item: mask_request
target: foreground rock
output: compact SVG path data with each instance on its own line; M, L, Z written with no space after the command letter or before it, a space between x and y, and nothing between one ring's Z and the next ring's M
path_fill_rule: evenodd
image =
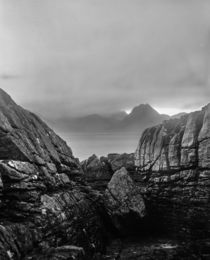
M112 241L112 243L108 246L106 254L102 260L112 260L116 259L125 260L199 260L206 260L210 259L210 254L209 243L202 243L198 246L199 245L194 245L184 242L163 238L154 237L141 239L133 238L126 238L122 240L117 239Z
M139 189L136 186L125 168L121 168L121 169L115 172L111 180L108 184L107 188L105 192L105 196L110 215L115 227L120 231L124 233L128 232L129 228L134 227L136 223L141 223L142 219L145 215L145 205Z
M17 259L81 259L84 255L85 259L91 258L94 253L98 251L102 251L104 246L104 231L102 222L105 215L102 203L99 195L83 185L82 180L83 173L80 167L78 160L73 157L71 150L63 140L59 137L41 120L35 115L25 110L16 104L4 91L0 90L0 260ZM59 254L63 257L58 258Z
M74 246L71 246L67 245L69 246L64 246L53 248L47 249L44 253L36 252L33 254L25 258L24 260L61 260L59 259L73 260L77 259L78 260L85 260L86 258L83 248Z
M139 143L135 156L136 164L139 168L138 174L141 178L139 180L139 184L142 188L147 207L155 228L158 221L161 232L166 231L181 238L188 238L193 241L209 238L210 232L210 206L209 202L210 194L210 104L200 111L192 113L177 119L166 121L162 124L145 130Z
M108 156L106 157L101 157L99 158L95 155L93 155L86 160L82 162L82 167L85 174L85 177L87 181L93 188L98 190L103 191L106 189L108 183L111 179L114 172L124 167L127 169L130 174L133 174L135 170L134 161L134 154L125 154L127 153L121 154L114 153L112 154L108 154Z

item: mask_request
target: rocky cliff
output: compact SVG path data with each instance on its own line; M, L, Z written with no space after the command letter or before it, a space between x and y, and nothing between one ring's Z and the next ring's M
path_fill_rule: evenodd
M185 115L179 119L169 120L160 125L146 129L141 138L135 154L135 163L138 168L138 181L142 189L149 214L153 220L154 228L158 226L163 230L181 238L198 239L204 239L209 238L210 232L210 135L210 103L200 111Z
M3 90L0 90L0 260L13 259L87 259L92 256L95 252L103 250L104 242L104 231L102 223L104 216L103 207L100 201L100 196L95 192L91 190L81 181L83 173L80 167L78 160L73 157L72 152L65 142L52 131L40 118L17 105Z

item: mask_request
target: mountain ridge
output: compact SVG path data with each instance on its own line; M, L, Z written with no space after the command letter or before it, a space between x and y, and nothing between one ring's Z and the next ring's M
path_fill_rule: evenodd
M127 114L126 112L122 111L115 112L111 114L105 115L98 114L96 113L78 117L70 118L61 118L56 120L52 123L55 127L58 126L71 132L85 132L83 131L92 132L117 132L115 131L124 132L139 132L139 130L162 122L162 121L170 118L170 116L158 113L151 105L147 104L141 104L136 106L132 109L131 113Z

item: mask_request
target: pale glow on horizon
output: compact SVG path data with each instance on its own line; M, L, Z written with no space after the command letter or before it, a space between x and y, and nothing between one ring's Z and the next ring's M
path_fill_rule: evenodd
M129 109L126 109L124 110L127 115L129 115L131 113L132 109L133 108Z
M164 107L160 107L162 108L158 107L153 108L159 113L161 114L165 114L171 116L181 113L186 112L184 113L188 113L192 111L190 110L183 110L178 108L174 108L170 107L172 108Z
M197 110L201 110L202 108L202 106L200 107L184 109L179 108L167 107L154 107L152 106L154 110L155 110L160 114L165 114L171 116L176 115L180 113L190 113ZM128 115L132 112L133 108L129 108L122 110L123 111Z

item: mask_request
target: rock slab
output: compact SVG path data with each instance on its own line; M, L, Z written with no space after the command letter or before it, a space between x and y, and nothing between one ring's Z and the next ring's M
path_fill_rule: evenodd
M118 230L122 231L125 230L128 226L134 222L140 222L145 215L146 211L144 201L137 186L134 183L132 179L129 175L126 169L124 167L119 170L115 172L110 181L105 192L105 196L109 211L114 224Z

